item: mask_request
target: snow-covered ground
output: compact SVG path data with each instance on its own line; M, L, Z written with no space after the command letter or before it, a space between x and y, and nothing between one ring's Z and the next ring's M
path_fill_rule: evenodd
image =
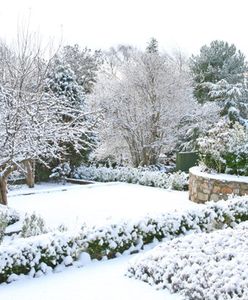
M155 214L170 211L185 209L198 205L188 200L188 192L170 191L162 189L131 184L121 183L98 183L91 185L72 185L44 184L38 185L33 189L24 188L10 191L8 196L9 198L9 206L21 211L30 213L35 212L41 215L45 220L47 225L51 227L56 227L63 224L72 229L85 223L91 225L102 225L107 222L117 222L121 220L138 219L148 214Z
M70 299L77 300L140 300L179 300L184 299L175 294L173 295L166 291L158 291L154 288L138 280L128 278L123 275L127 272L129 256L110 260L109 261L93 262L82 268L69 267L62 272L48 275L43 277L34 279L24 279L13 283L9 285L4 284L0 285L0 298L4 300L66 300Z
M120 220L137 219L148 214L155 214L170 211L187 209L198 205L189 201L187 192L170 191L156 188L120 183L110 183L104 184L84 185L70 185L44 184L38 185L33 189L24 188L11 190L9 194L9 206L23 212L36 212L44 218L48 226L54 227L62 223L71 228L75 228L85 222L90 225L99 225L109 222L116 222ZM130 300L134 299L151 300L165 299L170 300L182 300L181 296L171 294L167 291L158 291L153 287L137 280L128 278L124 276L128 268L128 262L131 256L123 256L112 260L97 262L92 262L82 268L70 267L59 273L53 273L40 278L32 279L26 277L9 285L5 284L0 284L0 298L6 300L65 300L69 299L78 300Z

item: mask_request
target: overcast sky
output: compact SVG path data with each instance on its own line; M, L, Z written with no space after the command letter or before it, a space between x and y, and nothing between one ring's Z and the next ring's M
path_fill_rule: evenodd
M105 49L116 44L131 44L140 48L144 48L151 37L155 37L159 42L161 49L181 48L189 54L198 53L201 46L215 39L222 39L234 44L248 56L248 0L66 0L0 0L0 37L10 40L16 36L17 23L30 15L31 30L39 30L45 39L52 36L58 40L63 36L64 43L75 43L95 49L100 48Z

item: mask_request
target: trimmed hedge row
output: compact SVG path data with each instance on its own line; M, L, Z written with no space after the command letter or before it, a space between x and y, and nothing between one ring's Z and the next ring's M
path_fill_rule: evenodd
M164 239L169 240L177 236L195 232L209 232L218 229L235 226L235 224L248 220L248 197L240 197L226 201L219 201L218 203L210 202L205 205L201 205L199 208L182 213L178 212L167 213L152 217L148 216L144 217L141 221L134 223L126 222L116 225L106 225L101 228L95 228L89 229L83 234L82 239L86 242L85 246L86 250L93 258L100 259L105 256L111 258L122 253L126 250L133 252L139 251L143 246L152 242L155 240L160 241Z
M68 265L78 258L78 252L81 248L77 241L79 236L67 233L54 232L34 237L18 239L19 240L14 241L12 245L4 246L0 246L0 282L10 282L16 279L17 275L24 274L28 274L34 276L39 276L43 273L47 273L63 262Z
M78 179L91 180L101 182L112 182L116 181L121 182L131 183L155 187L178 190L183 190L187 189L188 185L188 175L183 172L167 173L163 171L156 170L152 170L148 168L142 168L120 167L114 168L100 167L98 168L94 166L87 167L85 166L80 166L73 172L72 177Z
M45 273L49 270L53 269L58 265L63 264L67 265L78 259L81 252L86 252L94 259L111 258L119 255L125 252L130 253L138 252L143 246L156 240L160 241L164 239L168 240L183 235L194 232L209 232L216 229L231 227L242 221L248 220L248 197L240 197L226 201L220 201L217 203L209 203L196 209L183 213L168 213L153 217L148 216L137 222L125 222L113 225L106 225L101 227L83 228L79 233L61 232L55 232L42 235L14 241L11 246L0 246L0 282L10 282L15 279L16 275L25 274L36 276L42 272Z

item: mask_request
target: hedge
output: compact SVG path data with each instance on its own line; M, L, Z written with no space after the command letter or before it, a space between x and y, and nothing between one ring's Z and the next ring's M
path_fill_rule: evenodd
M77 260L81 252L86 252L90 255L92 259L112 258L124 253L132 253L140 251L144 245L156 241L169 240L181 235L199 232L208 232L218 229L235 226L239 222L248 220L248 197L239 197L226 201L221 201L199 206L199 208L182 213L177 212L145 217L138 222L123 222L119 224L111 224L100 227L84 228L79 232L75 233L65 232L55 232L33 237L14 240L11 246L0 246L0 282L9 282L18 275L23 274L28 274L35 276L41 272L45 273L59 265Z
M114 168L100 167L98 168L94 166L87 167L85 166L80 166L73 172L72 177L78 179L91 180L101 182L112 182L116 181L121 182L131 183L155 187L178 190L183 190L187 189L188 185L188 175L183 172L167 173L163 171L156 170L152 170L148 168L140 167L141 168L121 167Z

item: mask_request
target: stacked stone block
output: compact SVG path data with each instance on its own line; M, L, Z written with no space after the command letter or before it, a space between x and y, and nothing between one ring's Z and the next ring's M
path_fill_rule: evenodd
M214 176L209 176L209 174L203 172L199 172L199 167L194 167L189 170L189 199L194 202L199 203L204 203L208 201L216 201L229 198L227 197L232 194L242 196L248 194L248 178L242 182L238 176L229 176L230 180L224 179L220 179L218 175L214 179Z

